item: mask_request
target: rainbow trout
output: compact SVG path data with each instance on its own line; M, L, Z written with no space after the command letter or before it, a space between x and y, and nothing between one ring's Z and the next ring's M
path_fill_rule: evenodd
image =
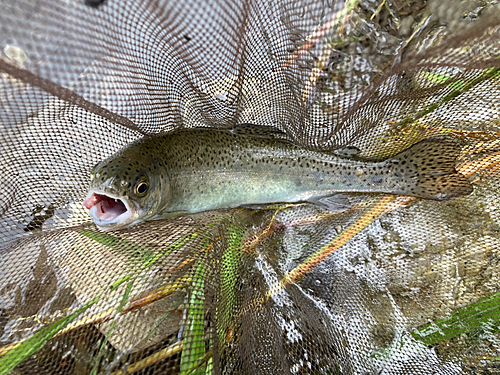
M242 125L229 130L199 129L182 130L166 135L145 137L128 145L109 158L97 164L91 173L91 187L84 204L98 228L105 230L113 230L131 226L146 220L217 209L282 202L294 202L305 201L319 203L321 199L342 192L375 192L397 194L437 200L446 200L472 193L472 187L467 178L455 171L455 160L461 150L461 145L451 139L440 137L423 140L405 151L386 160L379 162L339 157L333 153L313 151L301 148L280 139L280 132L249 125Z

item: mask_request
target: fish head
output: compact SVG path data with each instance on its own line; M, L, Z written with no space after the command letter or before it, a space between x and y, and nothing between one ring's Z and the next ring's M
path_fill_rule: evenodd
M168 178L166 174L159 171L152 156L146 154L142 155L129 155L125 152L100 162L93 169L91 173L91 183L89 192L83 204L89 210L89 214L98 228L105 231L116 230L132 226L157 215L170 199Z

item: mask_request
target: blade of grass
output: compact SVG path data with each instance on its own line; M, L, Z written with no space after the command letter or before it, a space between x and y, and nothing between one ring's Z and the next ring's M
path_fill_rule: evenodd
M484 175L490 174L496 172L500 167L500 152L493 152L478 160L471 160L464 163L459 169L460 172L470 179L475 175L475 179L471 182L474 182L479 179Z
M145 259L139 267L141 271L151 266L163 257L168 255L173 251L183 246L188 242L194 239L198 236L198 233L192 233L186 237L177 241L170 245L163 251L160 253L155 255L152 251L137 245L129 240L114 236L107 233L85 229L86 230L81 229L77 232L100 243L114 250L119 250L127 247L136 251L143 255Z
M238 273L244 240L245 234L245 227L236 224L228 223L226 236L227 240L227 249L222 253L221 266L219 271L220 277L221 299L218 303L217 316L217 332L221 346L225 341L226 333L232 323L236 301L235 300L235 289L238 278Z
M89 238L110 248L118 251L123 252L123 249L129 249L139 253L143 255L147 259L148 259L154 256L153 252L143 248L134 243L133 241L111 235L105 232L97 231L89 229L80 229L76 231L82 235Z
M496 293L490 297L477 301L455 311L450 317L433 322L415 330L412 334L414 338L428 345L433 345L444 341L449 340L464 334L472 336L479 332L485 324L492 320L497 327L500 325L500 293Z
M141 267L141 270L145 269L150 267L160 260L162 258L168 255L175 250L179 249L180 248L189 242L195 239L199 235L196 233L191 233L191 234L184 238L179 240L172 244L167 247L162 253L154 255L152 258L145 261Z
M57 321L42 329L30 338L26 340L19 345L0 359L0 375L6 374L10 372L18 365L31 355L40 349L52 338L76 318L99 300L99 297L96 297L71 314Z
M386 7L390 13L393 18L394 16L394 15L392 11L386 2L386 0L382 0L382 1L379 5L374 13L370 18L371 21L379 14L384 6L386 6Z
M91 372L91 375L96 375L98 370L99 365L103 356L103 352L114 329L116 324L116 319L112 324L101 346L98 354L95 360L94 366ZM126 287L121 301L119 305L116 313L119 314L121 313L124 306L128 299L133 286L133 281L128 283Z
M92 324L101 323L110 319L114 309L110 308L85 319L72 323L75 317L71 319L68 323L63 326L58 326L59 328L52 337L59 336L68 332L86 325ZM149 267L157 262L162 257L181 247L198 236L198 233L191 233L190 235L168 246L163 253L148 258L138 269L142 270ZM107 234L107 233L88 230L81 230L81 234L97 241L111 248L116 248L123 241L129 241ZM12 353L15 353L34 337L44 331L61 320L58 321L42 329L31 338L14 343L4 347L0 348L0 356L2 360ZM121 285L131 279L132 275L127 275L112 283L110 287L111 291L115 290ZM63 320L76 314L76 312L64 318ZM124 313L132 310L130 308L122 312ZM101 297L97 297L95 301L100 300ZM182 286L180 285L173 288L176 289ZM170 293L164 293L165 296ZM132 246L136 246L132 242ZM140 250L145 250L139 247ZM182 287L186 286L183 283Z
M186 321L187 325L184 341L184 347L182 352L180 368L181 372L186 372L190 370L193 363L197 363L206 355L205 348L204 310L204 274L203 259L200 259L193 279L192 290L189 300L188 313ZM205 372L203 368L199 368L193 374L204 374Z
M410 116L401 121L394 125L394 128L401 128L413 123L424 116L437 109L443 104L448 102L462 94L481 83L489 79L494 78L500 74L500 68L488 68L490 69L485 69L483 73L474 79L467 83L463 83L459 85L454 82L456 84L450 85L452 91L446 95L437 102L429 105L425 108L416 113L414 116Z
M122 311L125 313L144 306L159 300L179 290L191 285L193 279L188 275L186 275L174 281L173 283L160 288L132 300L128 307Z
M285 65L287 65L311 48L313 46L331 30L338 26L341 27L349 22L353 14L353 10L358 5L358 0L348 0L344 6L340 11L334 13L326 23L313 34L311 35L309 39L301 48L297 53L291 56ZM317 60L316 66L312 68L309 77L305 82L302 94L302 99L304 102L313 96L316 89L316 84L333 51L330 45L327 45L322 49L321 54Z
M328 21L307 37L305 42L295 53L291 55L288 59L283 65L284 68L289 67L288 66L309 50L331 30L343 21L349 12L350 12L355 8L359 1L360 0L349 0L346 4L342 9L336 12L330 17Z
M180 341L145 358L135 363L130 365L124 370L119 370L112 373L112 375L125 375L134 373L144 369L151 366L160 361L173 356L174 355L181 352L183 348L183 341Z
M197 372L194 371L197 370L208 361L212 358L212 352L210 351L205 354L205 355L199 362L192 365L187 371L181 372L181 375L189 375ZM204 371L203 374L207 374L209 372Z
M284 276L281 281L269 289L266 294L266 298L270 298L288 285L299 280L318 265L335 251L344 245L380 216L396 208L401 206L401 200L391 207L391 203L396 200L396 196L390 195L384 195L371 206L350 225L329 243L321 248L311 255L301 264Z

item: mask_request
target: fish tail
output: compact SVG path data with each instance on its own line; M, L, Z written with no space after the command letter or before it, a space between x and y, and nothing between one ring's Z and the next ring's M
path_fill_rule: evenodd
M405 195L413 196L421 198L437 200L447 200L467 195L473 191L473 187L467 178L456 171L455 166L456 159L460 155L462 147L461 143L455 140L444 137L433 137L421 141L391 159L405 176L405 180L407 184L401 193Z

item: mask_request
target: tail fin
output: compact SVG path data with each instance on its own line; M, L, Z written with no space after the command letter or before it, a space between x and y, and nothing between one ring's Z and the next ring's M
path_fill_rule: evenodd
M433 137L421 141L405 151L392 158L397 168L404 170L405 178L408 183L407 187L402 191L403 194L427 199L442 200L446 200L467 195L474 190L467 178L455 170L455 162L461 151L461 144L453 139L442 137Z

